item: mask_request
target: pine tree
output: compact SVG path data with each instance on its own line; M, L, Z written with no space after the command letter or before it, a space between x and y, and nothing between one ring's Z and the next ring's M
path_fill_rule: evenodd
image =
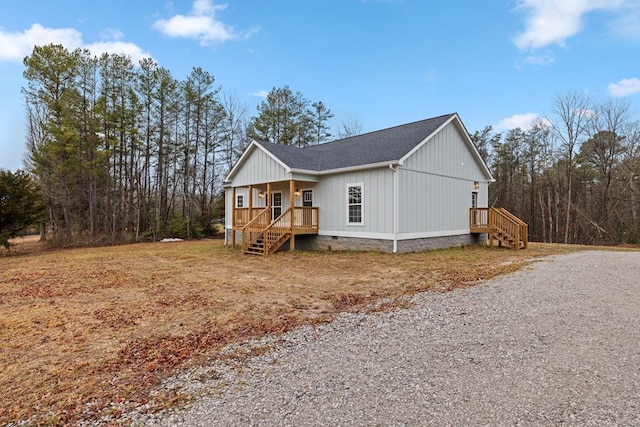
M7 249L11 249L9 239L16 237L25 231L27 227L37 224L43 216L44 208L41 202L41 194L39 188L31 177L26 173L20 170L14 173L4 170L0 170L0 244Z
M259 112L259 116L253 117L247 129L247 134L252 138L287 145L302 147L322 142L329 137L327 122L333 116L322 102L311 103L301 92L293 93L288 85L283 88L273 88L266 98L257 108Z

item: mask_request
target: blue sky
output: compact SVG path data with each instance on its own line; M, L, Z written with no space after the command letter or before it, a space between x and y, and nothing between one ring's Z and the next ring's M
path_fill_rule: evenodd
M70 48L85 47L98 56L104 51L129 54L135 60L149 55L179 79L185 78L193 67L201 67L215 76L217 84L247 105L251 116L267 91L286 85L313 101L322 101L335 115L330 124L335 135L339 123L357 120L366 132L457 111L470 132L492 125L499 131L518 126L525 128L535 118L550 113L552 98L569 90L584 91L597 101L626 96L637 119L640 106L640 0L268 0L176 0L172 2L127 0L28 0L5 3L0 20L0 168L14 170L21 168L24 152L25 116L20 89L24 85L22 60L36 44L60 43Z

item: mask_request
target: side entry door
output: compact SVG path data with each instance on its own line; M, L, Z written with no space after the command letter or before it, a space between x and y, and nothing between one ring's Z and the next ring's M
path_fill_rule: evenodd
M303 190L302 193L303 207L312 207L313 205L313 191L311 190Z

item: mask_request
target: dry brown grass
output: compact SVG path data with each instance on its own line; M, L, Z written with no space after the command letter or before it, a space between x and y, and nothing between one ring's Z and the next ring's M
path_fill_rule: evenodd
M15 248L11 256L0 256L0 424L28 419L35 425L61 425L101 416L115 402L143 403L150 399L149 391L163 379L188 365L214 358L224 344L268 333L280 333L304 323L327 321L341 311L352 310L383 297L394 299L423 290L446 291L517 270L537 257L579 249L571 246L533 244L525 251L472 247L402 255L374 253L281 252L265 258L245 256L222 245L221 241L208 241L141 244L113 247L42 251L34 241ZM175 397L166 396L151 402L159 406L170 404ZM406 302L388 303L383 309L403 308Z

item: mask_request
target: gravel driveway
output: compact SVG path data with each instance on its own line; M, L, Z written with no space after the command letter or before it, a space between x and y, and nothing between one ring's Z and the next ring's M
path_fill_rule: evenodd
M150 425L227 426L255 425L278 426L434 426L519 425L640 426L640 252L588 251L547 258L524 271L492 280L475 287L443 294L425 293L415 297L415 307L388 313L342 315L331 324L297 330L277 342L276 349L252 360L241 369L221 365L197 369L167 383L165 387L181 387L203 396L182 411L132 418L137 422ZM264 345L270 341L264 340L253 345Z

